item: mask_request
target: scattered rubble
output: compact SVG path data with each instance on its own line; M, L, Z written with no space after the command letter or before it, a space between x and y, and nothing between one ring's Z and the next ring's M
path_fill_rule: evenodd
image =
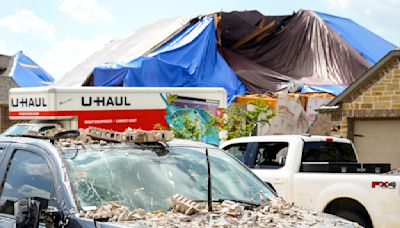
M126 207L116 203L104 205L93 211L82 212L80 216L107 222L113 222L125 227L205 227L302 227L362 227L355 223L351 222L329 215L305 210L285 201L281 198L271 197L267 204L255 208L251 210L245 210L241 204L227 200L220 203L213 203L213 212L207 212L207 203L197 203L180 195L174 195L171 199L171 210L164 212L161 209L153 212L146 212L142 209L136 209L130 213Z
M75 137L66 138L62 138L54 141L63 147L69 147L73 145L92 144L96 144L105 145L109 143L130 142L136 143L157 142L165 142L169 141L173 139L174 135L171 131L165 130L148 130L134 129L128 128L123 132L119 132L111 130L93 127L89 127L86 129L79 129L79 136ZM65 131L65 129L50 129L43 132L32 131L28 131L27 134L34 136L41 137L52 137L58 133Z

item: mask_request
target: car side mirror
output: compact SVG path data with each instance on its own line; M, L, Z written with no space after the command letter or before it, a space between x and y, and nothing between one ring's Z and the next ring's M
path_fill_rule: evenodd
M56 203L52 201L54 200L49 200L38 197L34 197L30 198L25 198L21 199L14 203L14 213L16 220L16 228L23 228L27 227L32 228L38 228L39 222L43 222L47 225L53 225L50 227L62 227L67 221L62 211L58 210L56 206L52 206Z
M279 161L278 159L279 165L284 166L286 161L286 156L283 156L279 157Z
M36 228L39 226L39 222L40 210L41 204L39 200L35 200L31 198L23 198L14 203L14 213L16 220L16 228L22 228L29 227Z

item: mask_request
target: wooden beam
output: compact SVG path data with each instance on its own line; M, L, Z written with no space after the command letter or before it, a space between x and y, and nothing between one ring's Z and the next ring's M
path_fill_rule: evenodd
M222 45L221 36L221 30L218 25L219 25L219 23L221 19L221 15L218 15L218 13L214 13L213 15L215 28L217 41L217 44L221 46Z
M267 25L260 28L247 35L243 38L233 45L231 47L232 49L236 49L240 47L246 43L253 39L257 36L264 32L273 26L274 26L275 22L276 21L273 21Z

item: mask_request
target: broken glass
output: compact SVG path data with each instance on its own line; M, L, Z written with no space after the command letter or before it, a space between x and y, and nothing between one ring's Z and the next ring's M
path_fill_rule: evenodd
M205 148L175 147L164 147L165 153L159 153L159 148L140 149L132 147L111 147L104 149L87 148L72 152L74 156L67 156L68 152L63 154L67 165L68 172L80 209L99 207L104 204L112 202L117 202L132 210L143 207L147 212L161 209L168 210L170 206L169 200L177 193L196 201L207 201L207 166ZM244 166L222 151L216 148L209 150L210 161L211 165L212 189L213 200L228 199L245 201L260 204L272 194L268 188Z

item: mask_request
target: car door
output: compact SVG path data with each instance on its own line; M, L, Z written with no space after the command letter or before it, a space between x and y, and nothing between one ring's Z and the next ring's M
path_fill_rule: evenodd
M256 174L261 179L269 185L281 196L287 193L285 185L285 179L287 176L287 172L281 170L285 165L279 163L279 156L286 157L285 150L287 154L288 142L251 142L247 143L241 142L243 143L233 143L224 147L223 149L240 160Z
M31 150L23 148L15 148L10 153L9 159L7 159L8 165L7 163L8 168L3 176L1 184L0 203L0 227L15 227L14 204L17 200L28 197L39 197L50 200L51 199L55 199L55 179L45 158ZM45 227L44 224L40 224L40 227Z
M248 165L251 170L264 181L271 185L278 194L280 196L284 196L287 194L286 187L285 183L288 176L283 158L286 158L287 153L289 145L287 142L274 142L259 142L251 144L251 149L247 151L252 154L246 157L249 157Z

